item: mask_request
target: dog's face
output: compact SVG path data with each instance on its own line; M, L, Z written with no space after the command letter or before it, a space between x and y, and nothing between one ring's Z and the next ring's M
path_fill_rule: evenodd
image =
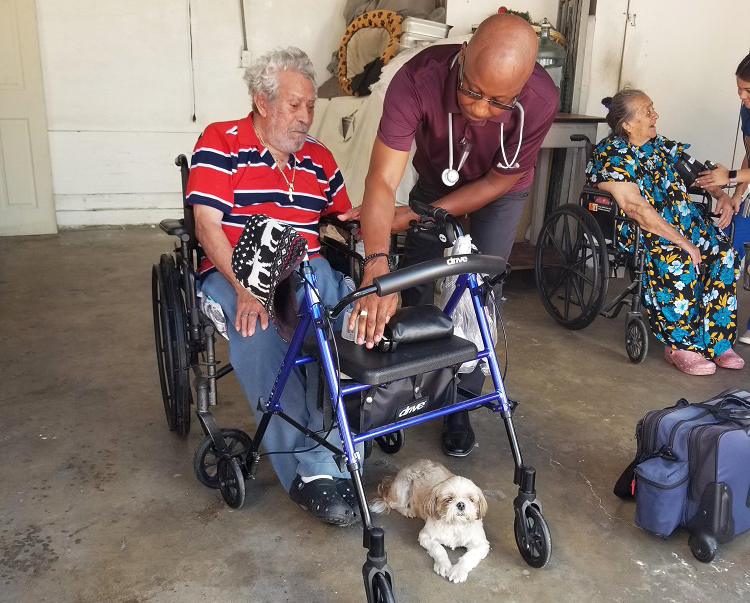
M452 523L466 523L482 519L487 512L487 502L481 490L471 480L458 476L453 476L435 485L430 496L425 502L425 514L441 521Z

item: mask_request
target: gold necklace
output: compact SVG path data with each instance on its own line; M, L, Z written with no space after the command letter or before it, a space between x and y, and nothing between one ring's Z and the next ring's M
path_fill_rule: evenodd
M290 202L294 202L293 196L294 190L294 181L296 174L296 157L292 155L293 159L292 172L292 177L291 182L286 176L283 169L271 152L267 144L260 134L253 120L251 120L257 137L263 146L266 147L271 155L274 162L274 166L276 166L287 184L288 188L287 194Z

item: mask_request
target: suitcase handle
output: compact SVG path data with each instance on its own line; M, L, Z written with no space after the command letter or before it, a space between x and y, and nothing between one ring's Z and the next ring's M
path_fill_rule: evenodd
M693 406L704 408L718 418L728 420L750 420L750 402L735 396L730 396L713 405L702 403L695 403ZM731 404L738 404L743 408L725 408Z

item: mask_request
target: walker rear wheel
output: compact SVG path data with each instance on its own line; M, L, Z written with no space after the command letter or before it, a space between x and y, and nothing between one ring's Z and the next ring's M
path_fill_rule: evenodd
M405 440L404 430L403 429L375 438L375 439L382 451L389 454L394 454L400 451L403 447Z

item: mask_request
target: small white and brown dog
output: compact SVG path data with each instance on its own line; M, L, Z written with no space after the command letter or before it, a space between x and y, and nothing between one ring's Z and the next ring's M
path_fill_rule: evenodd
M425 459L403 468L394 476L385 477L378 487L378 495L369 505L371 511L378 513L387 513L393 508L406 517L419 517L426 522L419 534L419 542L434 560L434 572L456 583L466 581L468 574L489 552L490 547L485 535L482 519L487 512L487 503L481 489L470 480L453 474L441 464ZM465 547L467 552L453 566L444 547L452 548Z

